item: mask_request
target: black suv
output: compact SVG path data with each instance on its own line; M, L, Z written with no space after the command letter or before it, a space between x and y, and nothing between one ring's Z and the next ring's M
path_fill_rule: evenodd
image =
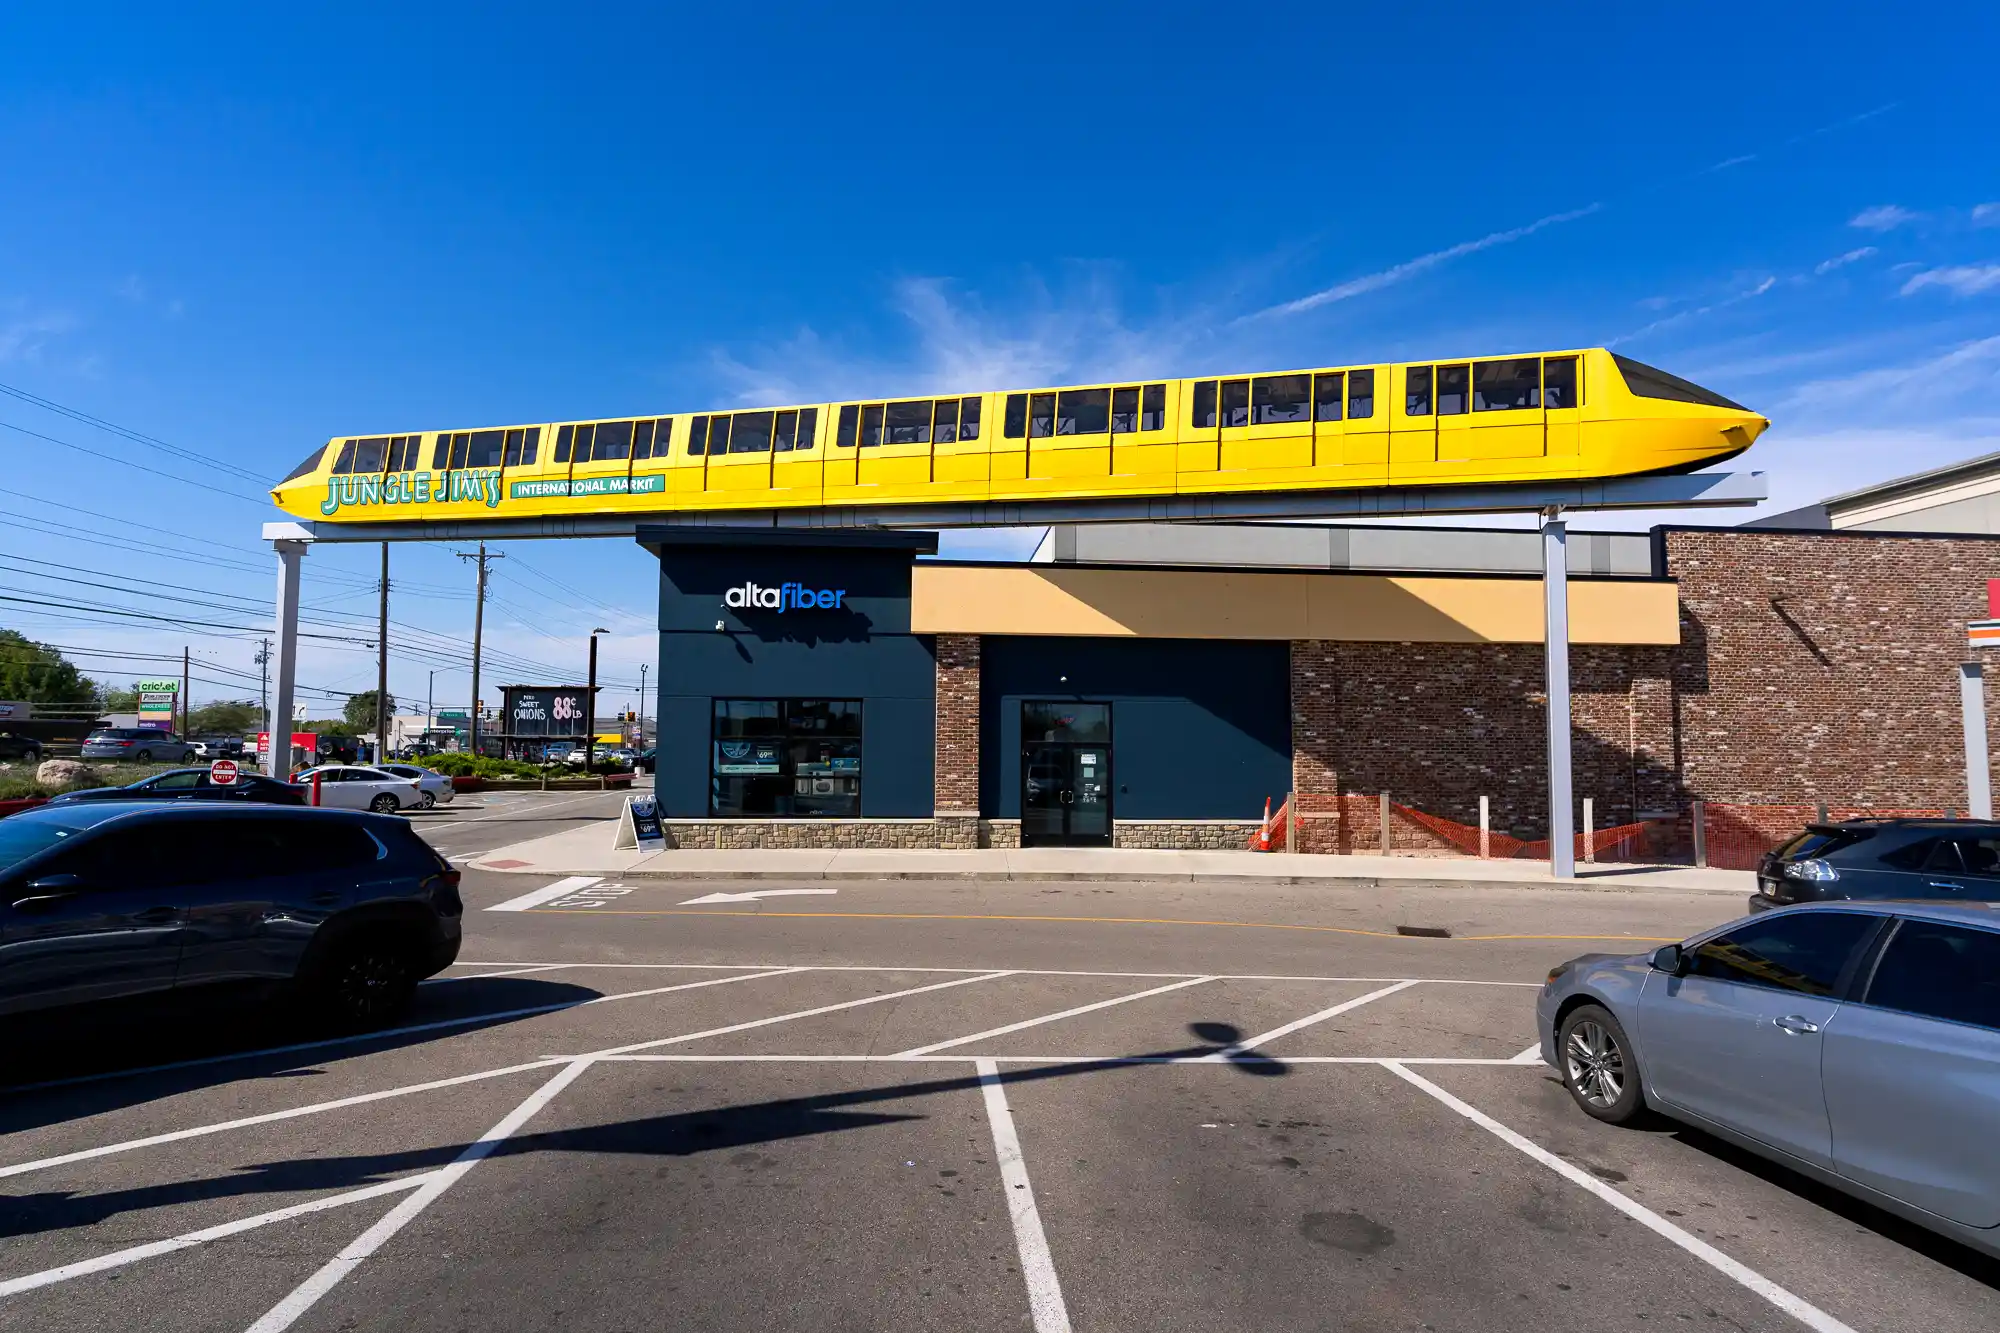
M1753 912L1798 902L1838 899L1917 899L2000 902L2000 823L1968 820L1920 819L1859 819L1812 825L1761 859L1757 868L1758 890L1748 901Z
M43 754L42 742L35 738L0 729L0 761L20 760L38 764Z
M402 821L355 812L250 804L95 801L49 805L0 820L0 1015L226 983L295 987L316 1009L346 1028L372 1028L391 1022L408 1006L418 982L454 961L461 937L459 874Z

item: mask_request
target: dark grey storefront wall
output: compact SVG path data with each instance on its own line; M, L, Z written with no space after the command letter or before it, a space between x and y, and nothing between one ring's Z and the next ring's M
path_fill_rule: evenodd
M1266 796L1280 802L1290 786L1289 645L1281 642L987 636L982 642L980 811L990 818L1018 818L1021 812L1021 702L1028 699L1112 702L1113 815L1115 819L1251 819L1261 815Z
M783 544L762 540L707 545L682 543L728 539L642 531L639 539L661 559L657 794L669 818L708 817L712 700L716 698L830 698L863 700L862 816L930 818L934 808L935 642L908 629L912 543L884 544L798 536ZM774 588L789 582L846 592L840 610L731 608L724 603L730 589L748 583Z

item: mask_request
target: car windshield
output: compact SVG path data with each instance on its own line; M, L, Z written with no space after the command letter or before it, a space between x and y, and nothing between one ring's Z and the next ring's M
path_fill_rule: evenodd
M17 816L0 821L0 871L4 871L48 849L84 833L88 826L77 826L46 818L24 818Z

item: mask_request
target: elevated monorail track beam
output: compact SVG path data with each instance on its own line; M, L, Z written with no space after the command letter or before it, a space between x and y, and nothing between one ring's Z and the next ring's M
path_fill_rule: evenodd
M1189 523L1287 519L1417 518L1556 510L1630 510L1752 506L1769 497L1769 487L1762 471L1635 476L1585 481L1463 486L1404 486L1355 490L1049 499L1000 503L954 502L780 510L626 512L430 522L306 523L292 521L265 524L265 540L318 542L453 541L583 538L632 538L640 527L772 528L801 530L908 528L939 529L1140 522Z

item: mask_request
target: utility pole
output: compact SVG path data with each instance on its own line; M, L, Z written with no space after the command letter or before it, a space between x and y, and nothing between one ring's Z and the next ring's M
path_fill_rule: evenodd
M179 733L184 741L188 738L188 696L190 684L190 656L188 647L184 645L183 658L183 669L179 699L181 716Z
M476 556L460 552L458 558L477 562L477 592L476 596L471 679L471 709L469 723L470 753L479 754L479 704L480 660L483 625L483 606L487 584L489 559L504 558L504 553L488 553L485 543L481 542Z
M640 666L641 681L638 705L638 726L634 744L635 749L643 749L645 745L645 716L647 700L646 691L646 681L649 664L642 662Z
M597 647L596 637L600 634L609 634L608 630L598 628L592 630L589 639L587 693L584 707L586 723L585 748L585 772L587 776L594 772L594 752L597 730L596 703Z
M432 669L429 674L429 685L427 691L426 725L424 738L427 743L432 743L432 732L434 728L434 699L436 670Z
M260 650L255 660L262 670L262 682L260 686L260 714L263 723L260 728L268 737L272 732L268 694L269 683L270 639L266 637L260 641Z
M389 717L387 684L388 670L389 545L386 541L381 544L381 568L379 588L378 642L378 672L376 744L373 762L378 765L388 758L388 721Z

